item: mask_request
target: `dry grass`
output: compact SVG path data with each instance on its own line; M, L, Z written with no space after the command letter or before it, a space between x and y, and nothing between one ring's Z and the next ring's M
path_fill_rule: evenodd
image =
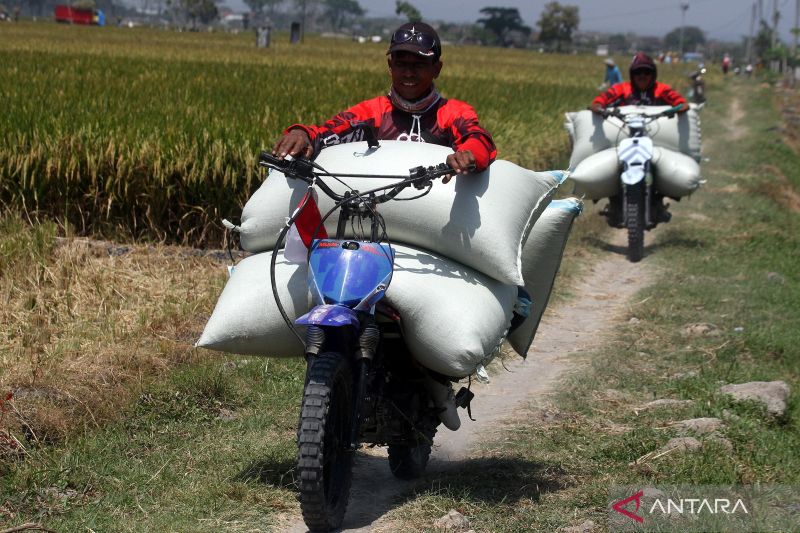
M166 247L129 247L72 238L58 239L54 227L44 231L5 218L6 230L14 227L4 241L0 298L0 392L13 394L0 429L33 442L57 442L70 434L115 418L137 389L136 385L148 381L170 366L196 358L192 345L212 304L211 300L221 282L222 268L214 259L192 256L179 249ZM15 253L26 248L29 254Z

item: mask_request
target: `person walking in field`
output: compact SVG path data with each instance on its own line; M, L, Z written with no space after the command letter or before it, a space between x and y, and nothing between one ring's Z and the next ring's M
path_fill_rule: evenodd
M677 113L684 113L690 108L684 97L667 84L657 81L657 68L655 62L646 54L642 52L637 52L634 57L629 68L629 74L630 80L613 85L607 90L596 97L592 102L589 109L595 113L602 114L609 107L628 105L634 105L657 106L661 105L678 106ZM622 219L622 199L620 194L609 199L609 203L601 213L606 216L609 224L613 227L618 227ZM652 199L654 212L657 220L665 222L672 218L663 202L663 194L655 193Z
M604 61L605 67L606 65L605 75L603 83L603 87L610 87L618 83L621 83L623 80L619 67L617 66L612 58L608 58Z
M441 43L437 32L428 24L416 22L401 25L393 34L387 55L391 84L388 93L362 102L338 114L320 126L295 124L288 127L273 148L273 155L282 158L288 155L316 156L323 147L342 143L365 140L364 126L372 127L380 140L402 140L414 142L425 142L452 147L455 153L448 156L446 162L459 174L484 171L496 157L496 148L491 136L480 124L476 112L465 102L445 98L437 91L434 82L442 70Z

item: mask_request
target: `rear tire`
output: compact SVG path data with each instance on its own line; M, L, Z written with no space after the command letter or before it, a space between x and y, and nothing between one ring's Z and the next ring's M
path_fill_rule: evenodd
M297 473L299 481L300 503L305 523L311 531L328 531L338 528L342 523L348 502L352 478L353 451L349 449L353 387L353 380L349 363L341 353L327 352L314 358L308 369L302 404L297 441L298 445L298 464Z
M644 254L645 209L645 182L642 181L634 185L625 185L625 220L628 236L628 245L627 256L630 262L637 262L641 260Z
M433 438L437 430L435 429L424 431L424 434L417 434L416 440L416 444L408 445L389 445L388 450L389 465L392 472L397 478L405 480L420 478L424 474L431 452Z

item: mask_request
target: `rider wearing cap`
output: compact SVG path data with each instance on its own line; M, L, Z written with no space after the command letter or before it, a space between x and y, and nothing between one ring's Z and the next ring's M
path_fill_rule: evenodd
M630 81L615 84L595 98L589 108L595 113L602 114L607 107L611 107L627 105L660 105L679 106L676 113L683 113L688 110L689 106L684 97L668 85L656 80L657 74L656 64L649 56L642 52L638 52L634 57L629 68ZM609 225L616 227L620 227L622 223L622 200L620 194L609 198L609 203L601 213L607 217ZM652 205L656 218L660 222L670 221L671 216L663 202L663 194L655 193L652 198Z
M273 154L282 158L288 155L300 155L311 157L327 146L347 142L366 140L362 123L374 128L378 139L426 142L452 147L455 153L448 156L446 162L459 174L484 171L496 157L496 149L491 136L479 123L477 115L472 107L461 101L442 97L433 83L442 69L440 40L435 30L424 22L405 23L394 32L387 55L392 84L388 93L362 102L338 114L320 126L296 124L288 127L273 149Z
M459 174L484 171L496 157L496 149L491 136L480 124L473 108L464 102L442 97L433 83L442 69L440 40L435 30L425 23L416 22L403 24L394 32L387 55L392 84L388 93L362 102L338 114L320 126L296 124L287 128L271 152L279 158L298 155L311 157L327 146L348 142L365 140L364 123L373 128L378 139L426 142L453 147L454 153L447 156L446 163ZM438 410L438 416L446 427L454 431L461 426L449 377L428 371L425 380L425 387Z

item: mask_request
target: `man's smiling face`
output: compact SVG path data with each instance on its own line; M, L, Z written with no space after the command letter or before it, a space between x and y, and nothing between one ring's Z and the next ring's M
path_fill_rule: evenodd
M396 92L404 99L414 101L426 95L429 91L434 81L438 76L442 67L442 62L423 57L413 53L400 51L392 54L388 60L393 86Z

